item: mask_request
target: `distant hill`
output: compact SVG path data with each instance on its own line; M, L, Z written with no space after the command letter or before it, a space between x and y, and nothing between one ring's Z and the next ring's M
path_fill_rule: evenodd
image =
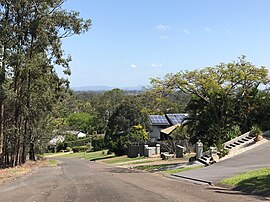
M139 85L138 86L130 87L117 87L101 86L91 86L75 87L71 87L72 90L77 91L109 91L115 88L118 88L122 90L129 91L139 91L143 90L143 86Z

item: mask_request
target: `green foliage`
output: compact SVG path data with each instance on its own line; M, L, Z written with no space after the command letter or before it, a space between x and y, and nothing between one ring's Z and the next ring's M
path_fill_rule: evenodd
M163 171L168 174L172 174L186 171L191 170L198 169L199 168L203 168L203 166L192 166L183 168L170 169Z
M259 91L255 98L256 105L254 106L254 110L252 110L252 121L253 125L257 125L258 126L264 131L270 130L270 96L269 89L265 89L267 90Z
M63 141L68 142L79 140L78 139L78 137L76 135L70 134L69 133L65 135L65 140Z
M104 137L94 137L92 141L92 146L94 151L98 151L106 148L105 141L104 142Z
M79 159L84 158L90 160L96 160L109 158L113 158L114 156L114 154L107 155L107 150L101 150L103 151L89 152L78 152L69 154L65 154L58 157L63 158L81 158Z
M74 113L69 115L66 120L67 124L67 125L71 127L71 129L81 131L85 133L89 133L92 132L92 124L94 117L87 113L82 113L83 112L79 113Z
M241 56L236 62L225 64L223 63L214 67L207 67L200 70L186 71L182 71L176 74L169 74L162 80L153 78L152 83L155 89L163 88L174 92L178 90L191 96L189 103L187 104L186 111L189 115L187 122L184 124L188 125L189 131L191 135L191 140L194 144L199 138L207 147L210 146L224 143L227 139L227 132L235 125L239 125L241 130L248 131L253 124L252 112L256 109L256 97L258 93L258 86L261 84L267 84L269 81L267 76L268 72L267 67L256 67L246 60L245 56Z
M229 150L223 147L225 146L222 145L218 147L217 146L218 151L218 155L220 159L221 158L229 154Z
M130 131L128 135L129 135L129 138L128 138L130 142L134 142L142 140L147 140L149 137L148 131L147 133L146 130L139 124L140 125L133 126Z
M251 193L255 193L269 196L270 184L269 185L270 177L270 168L266 167L258 170L255 170L248 172L229 178L220 181L221 184L230 185L236 187L237 190L247 191Z
M255 136L262 135L262 132L259 126L252 126L252 128L251 133Z
M255 141L259 141L263 139L262 134L263 134L260 128L261 127L255 126L253 126L251 132L251 134L255 136Z
M110 164L114 164L125 163L130 161L141 160L145 158L141 156L142 157L131 158L125 157L127 156L123 156L121 157L117 157L103 161L106 163Z
M176 149L176 145L181 145L185 147L187 152L189 152L192 150L192 146L189 142L190 138L190 136L188 132L188 128L187 127L182 125L183 126L178 126L170 135L170 139L165 141L163 141L163 143L162 147L170 153L174 153L175 155Z
M68 147L72 147L72 148L76 146L83 146L88 144L91 143L92 139L90 136L89 138L77 139L77 140L65 142Z
M117 107L115 111L112 115L109 120L108 126L108 130L105 137L106 144L109 150L117 155L127 154L128 145L131 141L135 141L144 140L146 134L145 134L144 130L139 127L138 132L133 126L139 125L143 126L143 128L147 127L148 123L148 118L147 114L142 111L143 108L138 101L139 100L127 98ZM131 128L133 128L133 133L130 135Z
M242 133L239 126L237 125L233 126L232 127L227 133L227 140L230 140L237 137L241 135Z
M68 83L67 79L60 78L56 72L55 67L62 67L64 74L70 75L69 63L71 60L70 56L65 57L61 40L66 37L83 33L87 31L91 24L91 20L84 20L80 18L78 12L71 12L63 9L62 5L66 0L53 0L35 1L18 0L14 1L1 1L0 8L0 49L3 50L2 59L0 66L0 116L5 115L0 120L0 130L4 125L5 131L0 131L0 163L10 164L6 166L16 166L19 162L24 163L28 155L31 160L35 160L35 149L41 150L50 138L54 127L60 127L61 123L50 124L54 118L59 118L56 116L56 105L61 104L64 98L67 93ZM4 132L5 137L1 136Z
M67 145L63 142L57 142L56 147L56 152L59 152L66 149Z
M83 146L76 146L72 147L73 152L75 153L80 152L85 152L88 148L89 150L89 146L85 145Z

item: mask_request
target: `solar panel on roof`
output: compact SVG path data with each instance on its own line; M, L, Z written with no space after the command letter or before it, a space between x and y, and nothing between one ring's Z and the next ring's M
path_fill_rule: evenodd
M169 123L165 116L161 115L150 115L150 120L153 125L169 125Z
M179 124L181 124L183 121L185 117L186 119L187 115L185 114L166 114L167 118L168 118L172 125Z

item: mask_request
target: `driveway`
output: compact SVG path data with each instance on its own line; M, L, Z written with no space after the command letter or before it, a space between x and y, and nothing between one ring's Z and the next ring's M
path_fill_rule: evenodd
M221 180L225 178L231 177L245 172L270 166L270 160L269 156L270 152L270 141L269 141L256 147L243 153L237 155L233 157L204 168L187 171L176 174L174 175L183 178L196 180L210 183L214 184Z
M103 202L150 201L183 201L187 202L213 201L260 201L261 198L251 196L243 193L215 187L198 185L164 177L158 174L153 174L107 165L101 163L78 159L58 159L62 162L60 166L52 168L43 168L8 184L0 185L0 202L12 202L16 201L25 202L52 202L66 202L70 201L85 202L90 202L99 201Z

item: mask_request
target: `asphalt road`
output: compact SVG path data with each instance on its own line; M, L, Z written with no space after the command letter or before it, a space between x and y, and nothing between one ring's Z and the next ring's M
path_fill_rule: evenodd
M233 157L212 165L204 168L187 171L176 174L177 176L182 177L209 182L215 184L222 179L237 175L245 172L270 166L270 161L269 157L270 151L270 141L265 143L243 153L237 155Z
M247 195L243 193L232 191L222 188L193 184L162 176L159 174L153 174L126 169L80 159L61 159L60 166L51 168L41 168L26 176L20 178L12 182L0 186L0 202L41 202L45 201L52 202L63 202L74 201L78 202L95 201L113 202L145 201L190 201L194 202L201 201L220 201L224 202L243 201L260 201L263 199L258 197Z

